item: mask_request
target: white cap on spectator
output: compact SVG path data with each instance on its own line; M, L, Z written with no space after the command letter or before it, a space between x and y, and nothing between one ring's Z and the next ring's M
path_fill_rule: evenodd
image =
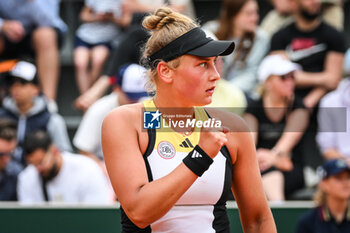
M148 95L145 89L146 80L146 69L143 67L137 64L128 64L123 66L122 66L118 73L117 82L116 84L120 86L124 93L132 100L137 100Z
M20 78L30 82L34 81L37 69L36 71L36 69L35 65L29 62L24 61L20 61L16 63L16 64L9 73L12 76Z
M258 69L258 79L260 83L264 83L271 75L276 75L278 76L287 74L293 71L300 70L301 66L286 59L280 55L269 55L264 58L261 63Z

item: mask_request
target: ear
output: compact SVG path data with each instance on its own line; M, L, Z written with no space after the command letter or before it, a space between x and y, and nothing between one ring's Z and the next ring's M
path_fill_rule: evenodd
M50 150L51 150L54 156L58 155L60 152L60 151L55 145L51 145L49 149Z
M269 90L271 87L271 77L268 77L265 81L264 83L265 89Z
M327 180L322 179L319 183L319 186L321 189L322 190L325 192L328 192L328 188L329 190Z
M159 79L166 83L171 83L173 80L173 70L169 68L166 62L162 61L158 63L157 68L158 75Z

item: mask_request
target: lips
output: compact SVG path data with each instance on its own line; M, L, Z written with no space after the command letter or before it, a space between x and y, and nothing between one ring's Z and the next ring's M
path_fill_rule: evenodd
M215 86L212 87L206 90L206 92L212 95L214 93L215 87Z

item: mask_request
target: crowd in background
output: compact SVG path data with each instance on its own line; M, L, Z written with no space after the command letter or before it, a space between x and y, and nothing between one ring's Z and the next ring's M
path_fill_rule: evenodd
M115 199L106 174L101 147L100 132L102 121L109 111L121 105L140 101L151 96L152 87L144 82L145 69L142 65L141 49L148 36L140 24L143 16L165 4L177 11L196 17L192 1L188 0L98 0L85 0L79 16L82 23L75 33L73 59L79 96L74 103L67 103L82 111L83 116L73 140L69 138L64 120L60 114L56 102L60 64L59 51L68 28L59 15L60 0L14 0L0 2L0 99L0 201L16 200L29 203L44 201L100 203L112 203ZM256 144L258 161L266 194L270 201L278 202L294 199L311 199L317 184L317 167L327 160L342 159L350 166L350 52L345 41L343 1L297 0L270 0L274 8L263 19L259 18L258 2L254 0L223 0L218 18L202 25L209 37L221 40L234 40L236 45L235 52L227 57L217 59L217 69L222 78L218 82L211 107L222 107L243 117L251 130ZM344 182L348 182L348 198L350 198L349 176Z

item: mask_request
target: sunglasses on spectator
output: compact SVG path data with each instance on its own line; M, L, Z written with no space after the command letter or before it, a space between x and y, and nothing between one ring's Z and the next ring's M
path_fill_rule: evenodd
M12 156L13 152L14 151L10 151L8 152L0 152L0 157L7 156Z
M11 85L15 84L16 83L20 83L21 85L25 85L31 83L31 82L21 78L16 77L12 77L10 81Z
M292 73L287 73L289 74L282 75L280 76L281 80L285 81L286 80L290 78L290 79L294 80L294 74Z

